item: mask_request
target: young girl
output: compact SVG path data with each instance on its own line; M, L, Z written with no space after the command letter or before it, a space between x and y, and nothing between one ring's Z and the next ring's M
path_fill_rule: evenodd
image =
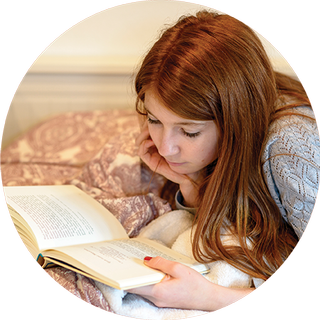
M172 190L169 185L177 185L176 207L194 212L193 254L198 261L205 262L223 260L253 277L266 280L277 270L292 251L303 232L311 214L317 193L320 171L320 145L316 125L309 100L299 82L274 71L259 39L250 28L230 16L203 11L196 15L181 18L176 25L165 31L146 56L136 77L137 111L147 119L137 140L140 157L150 168L168 179L165 191ZM146 257L145 262L148 266L161 270L167 275L161 283L130 291L143 296L161 307L196 309L212 311L228 305L255 289L243 289L225 288L207 281L204 277L184 266L158 257ZM221 236L227 231L238 239L239 245L222 245Z

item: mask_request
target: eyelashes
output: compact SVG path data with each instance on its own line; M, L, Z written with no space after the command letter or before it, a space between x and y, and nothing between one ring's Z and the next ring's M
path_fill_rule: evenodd
M190 138L194 138L200 135L202 133L200 132L191 133L186 131L182 128L181 129L182 133L186 136ZM158 120L152 119L149 117L147 117L147 120L149 124L154 125L158 125L162 123Z
M187 132L182 129L184 135L190 138L194 138L200 135L200 132L191 133Z
M158 120L151 119L149 116L147 119L150 124L160 124L162 123Z

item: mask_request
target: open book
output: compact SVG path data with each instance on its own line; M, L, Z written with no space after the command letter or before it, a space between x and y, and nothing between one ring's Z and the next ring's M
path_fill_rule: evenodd
M209 270L206 265L201 264L154 241L142 238L129 238L124 228L113 214L91 197L73 185L63 186L30 186L4 187L6 199L10 213L16 228L25 245L34 257L45 268L55 265L59 265L77 272L116 288L124 290L156 283L163 279L164 274L144 265L143 260L145 256L161 256L167 259L179 262L189 266L201 273L205 273Z

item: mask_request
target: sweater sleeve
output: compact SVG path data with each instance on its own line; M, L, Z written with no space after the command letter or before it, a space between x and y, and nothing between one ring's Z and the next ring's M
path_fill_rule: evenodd
M263 158L263 172L266 183L273 198L277 204L283 217L293 228L299 238L301 237L304 232L313 210L318 190L320 174L320 147L319 136L315 121L309 119L301 116L286 116L273 123L270 129L264 151ZM301 113L311 116L313 115L310 108L300 107Z

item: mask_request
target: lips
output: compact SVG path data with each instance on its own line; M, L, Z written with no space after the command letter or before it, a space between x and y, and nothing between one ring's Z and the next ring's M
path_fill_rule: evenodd
M171 162L167 160L165 161L171 166L183 166L181 165L185 164L185 162L181 163L173 162Z

